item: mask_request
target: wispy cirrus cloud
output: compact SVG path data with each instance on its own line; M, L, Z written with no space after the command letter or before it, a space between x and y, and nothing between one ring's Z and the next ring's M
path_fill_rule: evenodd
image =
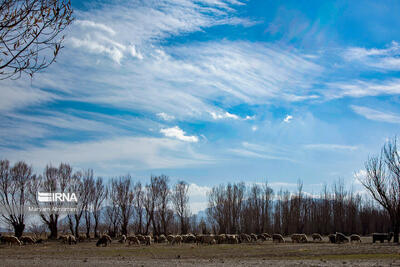
M400 79L396 78L390 78L383 80L353 80L342 82L327 83L328 90L324 91L325 96L328 100L331 99L347 97L353 97L357 98L369 96L388 95L395 95L400 94Z
M391 123L400 123L400 115L389 112L385 112L373 109L366 107L354 105L351 105L352 110L358 114L370 120L386 122Z
M206 155L193 152L188 143L166 138L138 137L116 137L114 138L84 142L63 142L57 141L47 142L43 147L27 146L22 150L18 149L4 149L3 152L10 161L17 161L23 159L29 159L28 162L38 168L43 168L49 163L56 165L62 162L66 162L78 167L86 167L94 168L100 174L115 175L115 173L110 173L110 170L119 170L120 173L127 172L133 169L137 170L167 168L179 168L204 164L210 164L212 158Z
M387 48L380 49L374 48L369 49L360 47L351 47L346 49L343 53L343 58L348 61L355 61L366 67L374 68L375 69L385 71L396 71L400 70L400 46L397 42L393 41Z
M262 145L264 144L255 144L246 142L242 142L241 146L236 148L232 148L227 151L241 157L257 158L261 159L280 160L295 162L296 160L292 159L289 155L285 149L277 146L273 146L268 144Z
M313 150L326 150L337 151L344 150L353 151L358 149L358 147L356 146L347 145L333 144L307 144L302 146L306 149Z

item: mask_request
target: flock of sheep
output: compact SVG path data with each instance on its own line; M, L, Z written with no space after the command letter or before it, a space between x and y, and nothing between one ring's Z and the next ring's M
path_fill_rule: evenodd
M183 243L208 244L210 245L217 244L231 244L246 243L271 240L278 243L285 242L285 240L281 234L275 234L271 235L267 233L258 234L222 234L216 235L210 234L206 235L198 234L172 235L140 235L142 234L126 236L122 235L117 242L124 243L128 243L128 245L142 245L140 244L150 245L153 243L168 243L172 245L179 245ZM43 238L36 238L29 236L23 236L20 238L10 235L0 236L0 242L11 245L34 244L43 243ZM348 237L341 233L337 233L328 235L328 238L331 243L357 242L361 242L361 239L359 235L354 234ZM63 243L71 245L86 241L89 238L84 234L79 234L77 238L69 234L61 235L58 239ZM377 241L384 242L385 240L390 241L393 236L393 233L373 233L372 238L374 243ZM305 234L293 234L290 236L292 243L305 243L310 242ZM104 233L97 241L96 246L106 246L112 243L111 237ZM311 235L313 242L322 241L322 235L315 233Z

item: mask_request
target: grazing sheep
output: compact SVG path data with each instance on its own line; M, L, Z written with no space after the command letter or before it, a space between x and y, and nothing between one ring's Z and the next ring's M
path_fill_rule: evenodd
M151 245L152 243L152 239L151 235L144 236L145 238L145 244L147 245Z
M79 234L78 236L78 240L79 242L83 242L88 239L87 238L86 234Z
M96 244L96 246L101 246L99 245L108 246L106 245L111 244L112 241L110 236L106 234L103 234L99 239Z
M372 234L373 242L374 244L376 241L380 241L382 244L386 239L389 243L390 242L394 234L393 233L393 232L388 233L390 234L384 233L374 233Z
M185 235L185 237L182 236L184 240L185 243L195 243L196 241L196 236L190 233L190 234Z
M225 243L227 239L227 235L225 234L220 234L215 236L215 241L216 239L217 244L221 244Z
M20 240L24 245L29 244L34 244L35 242L35 241L32 237L28 236L22 236L20 239Z
M172 244L173 241L175 237L174 235L169 235L166 237L168 241L168 243Z
M136 236L140 242L142 244L146 242L146 240L145 236L144 236L140 234L136 235Z
M329 234L328 237L330 242L332 243L336 243L336 235L334 234Z
M140 242L136 236L129 236L127 237L128 245L131 245L133 243L135 245L140 245Z
M214 244L216 243L215 238L215 236L211 234L212 235L203 235L202 237L202 241L200 241L204 244Z
M127 239L126 235L122 235L119 241L117 242L121 243L125 243Z
M353 234L350 236L350 241L353 242L353 241L357 241L361 243L361 239L359 235Z
M281 236L283 235L277 234L273 234L272 237L273 242L277 242L281 243L282 242L284 243L285 241L283 237Z
M256 237L258 236L253 233L250 234L251 240L251 241L255 241L253 242L257 241L258 238Z
M337 232L336 235L336 242L339 243L349 242L349 238L347 238L344 234Z
M197 245L201 243L202 243L202 239L203 235L201 234L197 235L196 236L196 243Z
M157 239L158 243L163 243L167 241L167 239L165 235L163 234L162 234L158 236L158 241Z
M226 237L228 243L231 244L238 244L239 242L237 235L227 234Z
M13 236L1 236L1 240L2 242L10 245L11 247L14 244L16 244L20 246L21 246L21 243L17 237Z
M299 242L303 243L307 243L308 241L307 236L304 234L292 234L291 237L293 244L294 242L301 243Z
M66 240L68 240L68 244L71 245L72 243L77 244L77 240L76 240L75 236L71 235L68 235L68 239Z
M62 243L68 243L68 239L69 235L60 235L58 238L59 241L60 239Z
M248 235L244 233L243 233L239 235L239 240L241 243L246 242L251 242L251 238L250 235Z
M313 241L317 240L322 241L322 236L321 235L317 233L313 233L312 235Z
M172 241L171 243L172 245L176 244L181 245L182 243L183 238L182 237L181 235L176 235Z

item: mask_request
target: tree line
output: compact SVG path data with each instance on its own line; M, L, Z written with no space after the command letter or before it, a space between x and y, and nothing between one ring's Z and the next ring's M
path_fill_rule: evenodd
M92 169L74 171L69 164L63 163L56 167L47 165L41 175L34 174L31 166L22 161L18 162L11 166L8 160L0 160L0 197L1 219L13 228L16 237L21 237L26 228L27 205L36 207L42 223L51 238L57 238L59 230L67 231L76 236L83 231L89 237L92 232L96 238L100 232L106 232L112 236L133 232L142 234L197 233L279 233L285 235L296 233L316 233L326 234L337 232L365 235L374 232L384 232L393 231L397 243L398 239L400 216L400 157L398 153L396 138L385 144L380 155L369 158L365 163L366 175L360 180L372 197L363 196L345 188L344 182L340 180L333 183L331 187L324 185L318 195L311 195L303 191L303 183L299 179L296 191L292 192L282 189L276 192L266 183L249 185L242 183L231 183L214 186L208 194L208 207L206 211L206 218L199 219L191 214L189 206L188 183L180 181L171 186L169 177L164 175L152 176L146 185L128 175L106 179L95 177ZM37 192L76 193L78 201L73 212L64 215L58 210L69 203L59 201L42 203L37 198ZM45 205L51 209L41 209Z

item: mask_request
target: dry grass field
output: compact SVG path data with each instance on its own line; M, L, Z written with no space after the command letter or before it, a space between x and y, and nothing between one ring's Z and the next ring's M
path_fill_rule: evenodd
M189 266L239 266L254 266L258 265L285 266L336 266L340 265L351 266L400 266L400 246L392 243L372 243L370 237L363 237L362 243L331 244L326 241L320 242L311 242L304 244L291 243L287 238L287 243L275 244L271 241L233 245L224 244L220 245L205 245L185 244L172 246L168 244L154 244L150 246L129 246L115 241L108 247L95 247L95 241L78 243L77 245L66 245L56 241L50 241L43 244L10 247L6 245L0 245L0 266Z

